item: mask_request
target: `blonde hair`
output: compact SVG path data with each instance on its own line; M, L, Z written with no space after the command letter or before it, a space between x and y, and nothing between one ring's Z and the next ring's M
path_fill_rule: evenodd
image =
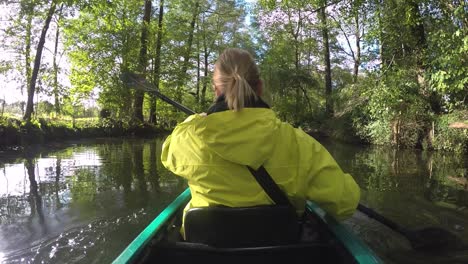
M230 110L238 111L245 107L246 103L250 100L257 100L257 87L260 79L258 67L255 63L253 58L250 53L245 50L234 48L227 49L221 54L216 63L213 78L213 84L224 94L226 102Z

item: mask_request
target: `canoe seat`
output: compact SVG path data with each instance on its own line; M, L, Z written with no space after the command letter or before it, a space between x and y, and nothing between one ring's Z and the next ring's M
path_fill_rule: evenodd
M184 225L186 240L188 242L205 244L216 247L254 247L293 244L298 242L300 238L301 227L296 213L286 206L273 206L239 207L241 208L221 207L214 207L192 208L186 212Z
M179 222L170 225L163 235L152 241L151 246L147 247L137 263L180 263L229 264L257 264L261 263L276 264L293 264L328 263L339 264L356 263L343 246L335 240L327 227L315 217L309 213L305 214L302 225L298 223L296 214L289 211L284 212L273 210L266 208L243 208L211 207L190 209L186 214L185 226L187 241L181 240L179 231L180 227ZM302 226L303 230L301 240L297 236ZM233 211L248 211L248 213L237 213ZM314 235L304 236L309 231Z

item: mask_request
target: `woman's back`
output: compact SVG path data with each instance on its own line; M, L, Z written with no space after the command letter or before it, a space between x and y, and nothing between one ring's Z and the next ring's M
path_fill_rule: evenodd
M220 55L216 63L213 78L213 86L217 101L209 110L207 115L193 115L177 126L171 136L167 138L163 146L162 163L174 173L187 179L192 193L191 207L199 207L219 205L238 207L261 205L273 203L248 170L247 166L256 169L263 165L273 179L287 195L298 211L302 211L307 199L315 201L324 209L339 219L347 217L353 213L359 201L359 188L351 176L342 172L338 165L328 152L319 143L299 129L293 127L277 119L273 111L261 99L263 88L258 69L251 55L245 51L237 49L228 49Z
M218 205L238 207L272 204L272 202L248 170L247 165L255 169L263 165L272 177L299 211L303 210L306 199L314 200L338 218L344 218L353 213L359 199L359 189L350 175L344 174L330 155L319 143L303 132L277 119L272 110L263 108L246 108L238 112L226 111L211 114L207 116L193 116L178 126L164 144L162 156L163 164L174 173L187 179L192 193L191 207L198 207Z

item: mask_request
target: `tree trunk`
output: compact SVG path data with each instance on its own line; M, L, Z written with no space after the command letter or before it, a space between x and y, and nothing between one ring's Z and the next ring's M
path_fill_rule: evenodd
M4 108L6 103L5 100L6 99L0 99L1 105L1 111L0 116L3 116L4 112Z
M289 32L293 38L294 52L294 63L295 67L296 75L299 74L300 62L299 37L299 33L301 29L302 21L301 14L300 10L299 10L297 18L298 20L297 24L297 28L293 28L293 20L288 6L288 10L287 14L288 18ZM294 115L295 125L299 125L299 104L301 99L299 90L301 84L295 81L293 87L295 87L295 111Z
M141 42L139 58L139 70L143 78L146 78L146 70L148 63L147 57L148 39L148 28L150 21L151 13L151 9L152 5L151 0L145 0L144 13L142 28L141 38ZM143 121L143 110L144 92L140 90L135 90L134 105L134 115L135 119L139 121Z
M202 107L205 107L206 99L206 93L208 82L208 62L209 54L208 49L205 42L204 51L204 74L203 85L201 95L201 103Z
M208 60L209 56L207 35L207 30L204 28L205 24L205 17L203 14L201 19L202 27L202 32L203 40L202 38L203 48L204 69L204 73L202 81L202 89L200 99L200 103L202 108L206 107L205 106L206 100L205 95L206 97L206 93L208 81Z
M323 48L323 52L325 67L325 85L326 107L326 112L329 116L333 115L333 106L331 96L332 89L331 78L331 68L330 57L329 38L328 34L326 8L327 7L322 7L319 12L319 18L321 22L322 28ZM328 5L325 0L325 6Z
M58 79L58 72L57 55L58 51L59 33L59 27L57 22L55 45L53 57L53 76L54 80L53 85L54 103L54 107L56 114L60 114L60 109Z
M356 27L355 34L355 38L356 52L354 60L353 78L354 84L355 82L356 84L359 71L360 62L361 58L361 51L360 42L361 34L360 36L359 18L359 14L356 10L355 15L355 23Z
M413 53L417 58L416 60L418 72L418 81L420 88L424 89L426 85L424 77L425 68L423 58L424 53L427 47L427 44L425 34L425 30L421 15L419 9L418 3L415 1L410 1L410 5L412 16L416 18L416 23L411 26L411 30L412 34L416 39L416 43L413 49Z
M392 128L392 138L393 138L392 142L398 149L400 145L401 131L401 121L399 117L397 117L397 119L393 121Z
M36 82L38 75L41 62L42 53L44 46L48 29L52 18L55 12L56 6L56 2L57 1L53 0L49 9L41 34L37 48L34 64L33 71L32 70L31 80L28 87L28 98L27 102L25 116L24 114L23 120L29 123L31 119L31 116L33 112L33 103L36 85Z
M383 70L385 66L389 62L387 57L385 55L385 44L383 29L383 7L384 9L383 3L384 5L383 0L377 0L377 6L378 4L377 11L378 28L379 34L379 54L381 63L380 64L380 69Z
M200 101L200 76L201 78L200 69L201 65L200 56L200 43L199 34L197 34L197 70L196 89L196 94L195 92L196 102L199 103ZM197 23L197 32L199 32L199 23Z
M186 71L187 73L190 58L193 41L193 37L195 29L195 25L197 18L199 14L199 6L200 4L198 0L195 2L195 6L193 10L192 19L190 25L190 29L185 52L184 57L183 66L182 66L179 86L178 88L184 84L186 79ZM177 93L178 100L180 100L180 98L181 94Z
M27 89L29 89L31 78L31 39L32 19L32 15L33 14L29 13L27 19L26 33L25 44L25 67L26 85ZM21 86L21 93L23 96L23 86Z
M164 0L160 0L159 12L158 23L158 30L156 42L156 55L154 65L154 83L156 90L159 90L160 73L161 59L161 55L162 35L163 33L162 29L163 25L164 5ZM151 97L150 110L149 123L154 124L156 123L156 98L153 94Z
M54 102L54 106L56 114L60 114L60 109L59 90L58 75L59 67L58 69L57 58L58 51L59 37L60 30L59 25L59 18L57 18L56 29L55 44L53 58L53 67L54 81L53 86ZM63 7L62 3L58 12L60 14Z

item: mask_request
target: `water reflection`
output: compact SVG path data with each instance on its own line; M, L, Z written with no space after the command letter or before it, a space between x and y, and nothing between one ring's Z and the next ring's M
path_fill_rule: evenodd
M339 144L334 142L324 142L327 148L337 160L344 170L350 172L357 180L362 190L361 202L401 225L408 228L417 229L430 226L440 227L457 234L468 244L468 192L466 186L466 180L468 176L468 157L451 153L418 151L414 150L393 150L381 147L369 147L365 148ZM345 223L356 232L390 263L433 263L433 259L437 259L437 263L453 263L454 259L460 260L460 255L464 262L468 264L468 251L457 252L456 257L450 256L424 256L411 250L410 246L404 238L389 229L357 212L354 217Z
M61 158L59 157L58 156L56 160L55 173L55 179L54 190L56 206L56 210L58 210L62 207L62 203L60 200L59 194L60 186L59 188L60 179L62 171L61 166Z
M185 182L165 171L160 163L158 150L161 146L161 139L149 140L106 140L102 142L78 143L58 151L29 153L14 163L3 163L0 156L0 252L5 263L28 263L37 262L54 263L90 261L94 263L110 262L162 208L186 187Z
M44 216L42 202L42 198L39 192L35 174L35 162L33 158L27 157L25 160L24 165L27 171L28 177L30 184L30 190L28 199L30 204L31 212L29 219L30 224L35 217L37 211L37 217L39 223L42 228L42 233L43 235L47 234L47 227L44 220Z
M145 206L146 204L148 194L147 187L147 183L145 177L144 169L143 164L143 147L144 146L140 145L135 147L133 152L132 153L133 173L133 177L136 178L139 190L140 195L138 197L138 202L141 206Z
M186 187L186 183L163 168L160 159L162 140L120 140L116 139L77 143L59 150L32 153L25 156L6 159L0 158L0 259L7 263L43 262L48 263L79 262L108 263L153 219L156 214ZM402 225L412 228L428 226L440 226L453 232L468 240L468 193L467 188L468 158L439 152L397 151L384 148L364 148L359 146L343 145L333 142L323 142L343 168L354 176L362 188L362 202ZM344 223L366 241L388 261L398 263L405 257L419 255L412 251L407 240L360 213Z
M160 155L158 155L158 147L156 143L157 142L153 142L149 144L149 160L147 178L148 176L148 181L150 182L152 190L156 192L160 192L159 177L158 171L157 160L159 160Z

